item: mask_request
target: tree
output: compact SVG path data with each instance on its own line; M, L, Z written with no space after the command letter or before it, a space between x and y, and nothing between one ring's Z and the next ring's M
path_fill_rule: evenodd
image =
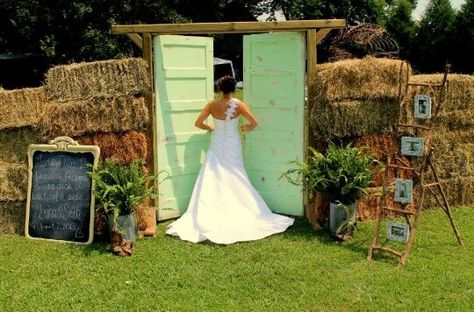
M385 23L385 28L397 42L399 44L400 52L400 57L403 59L410 59L410 49L413 43L416 31L416 25L412 18L412 11L414 10L415 6L412 1L406 0L399 0L394 2L388 10L387 19Z
M455 13L451 5L449 0L431 0L428 5L426 11L421 20L418 28L413 46L413 64L416 70L423 72L440 72L444 71L445 63L449 60L452 55L451 50L453 31L453 27L455 19Z
M466 0L466 3L462 6L460 11L457 16L455 23L454 40L453 48L454 52L453 65L455 71L470 74L474 74L474 61L472 57L474 54L474 0Z
M270 4L271 10L282 9L288 19L321 19L344 18L349 25L365 22L377 23L382 21L384 17L384 9L387 4L385 0L363 0L359 1L341 0L336 1L322 0L273 0Z

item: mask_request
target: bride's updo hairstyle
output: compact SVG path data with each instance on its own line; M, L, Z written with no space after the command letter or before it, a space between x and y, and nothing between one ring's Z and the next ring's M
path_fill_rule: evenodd
M236 88L236 80L231 76L227 75L222 77L218 80L217 85L218 89L225 94L232 92L234 92Z

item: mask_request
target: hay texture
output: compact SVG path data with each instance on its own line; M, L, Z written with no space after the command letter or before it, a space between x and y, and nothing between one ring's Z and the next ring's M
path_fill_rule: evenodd
M390 98L398 98L401 96L400 91L404 91L411 70L407 63L399 60L369 57L362 59L353 59L321 64L319 67L315 81L315 89L321 89L328 101L349 100L361 100Z
M368 194L357 201L357 211L359 220L367 220L376 219L378 211L381 207L381 199L383 188L381 187L377 187L375 188L369 188L366 190ZM386 201L385 205L392 208L403 209L403 206L399 203L395 202L394 199L393 187L387 189ZM385 216L390 217L399 216L398 214L388 211L384 211ZM409 211L415 211L415 206L412 204L408 204L405 209Z
M130 131L122 133L102 133L85 136L75 137L74 139L83 145L97 145L100 149L100 159L103 160L110 158L115 158L120 164L129 164L139 158L146 159L147 151L147 139L145 133L134 131Z
M0 201L21 201L26 200L27 180L27 167L25 164L17 163L12 163L0 162Z
M394 163L394 156L400 149L400 139L395 134L380 133L374 134L363 135L359 137L346 139L345 142L361 149L365 152L373 155L375 159L381 162L381 166L377 168L372 169L374 176L372 181L369 187L379 187L383 186L383 181L385 173L384 166L388 155L392 158L391 162ZM411 171L397 169L395 168L388 168L387 180L388 184L393 183L395 178L400 178L409 179L413 177L413 175ZM400 156L403 161L410 166L412 161L408 157ZM402 162L397 164L402 165Z
M340 138L352 136L358 136L370 133L391 132L394 130L398 122L399 103L397 99L387 99L383 100L347 101L336 102L320 101L314 103L311 113L311 123L314 137L318 140L330 140L334 138Z
M27 163L27 149L30 144L43 144L47 143L46 134L44 129L40 127L21 127L23 128L18 128L0 131L0 162L20 162Z
M438 118L434 120L437 127L446 127L451 130L471 128L474 123L472 119L474 116L474 75L449 74L447 80L444 99L440 102L438 89L425 86L409 86L407 94L403 102L401 116L404 123L414 123L413 112L413 103L415 95L422 94L431 95L434 106L441 104ZM433 74L429 75L413 75L410 79L410 83L427 83L438 84L442 82L444 74ZM434 108L431 110L434 112Z
M24 201L0 201L0 234L24 234L24 228L26 204Z
M43 87L39 87L37 88L27 88L8 91L4 90L0 92L0 130L5 129L16 128L26 126L32 126L40 124L41 119L47 102L45 88Z
M127 96L144 95L150 92L151 84L150 77L147 70L148 66L142 58L129 58L123 59L90 62L76 63L67 65L55 66L48 71L46 78L48 99L56 101L71 101L88 99L99 96Z
M131 130L143 130L145 129L149 119L148 111L145 105L144 98L140 98L121 96L123 97L98 97L82 101L73 101L65 103L59 103L55 102L48 105L44 120L44 124L51 136L80 136L86 134L100 132L123 132Z

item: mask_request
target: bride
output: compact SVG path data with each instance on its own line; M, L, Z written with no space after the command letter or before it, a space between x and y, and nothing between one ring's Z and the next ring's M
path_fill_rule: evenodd
M177 220L168 226L166 233L194 243L208 240L220 244L230 244L240 241L246 241L257 240L284 231L294 223L292 218L272 213L265 202L252 185L244 168L238 125L239 116L242 115L249 123L241 127L241 131L252 131L257 125L257 121L245 103L232 97L236 84L235 79L229 76L224 76L218 82L218 87L222 94L222 98L207 103L195 122L196 128L212 131L211 143L196 181L187 211ZM203 123L210 114L214 120L214 126Z

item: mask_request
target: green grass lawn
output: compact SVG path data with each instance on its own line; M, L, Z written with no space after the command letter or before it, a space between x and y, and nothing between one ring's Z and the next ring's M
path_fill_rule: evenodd
M447 220L440 210L428 211L423 214L413 249L404 268L398 268L396 259L386 256L378 256L378 261L370 262L366 260L367 249L372 238L374 222L362 222L353 240L341 243L333 241L325 231L314 231L306 221L299 219L287 232L258 241L222 246L207 243L191 244L163 234L166 223L159 224L159 237L137 240L134 256L127 258L119 258L108 253L106 244L100 243L84 246L29 240L23 237L8 235L0 236L0 311L247 311L474 311L474 208L459 208L454 210L454 216L465 242L465 247L458 247Z

